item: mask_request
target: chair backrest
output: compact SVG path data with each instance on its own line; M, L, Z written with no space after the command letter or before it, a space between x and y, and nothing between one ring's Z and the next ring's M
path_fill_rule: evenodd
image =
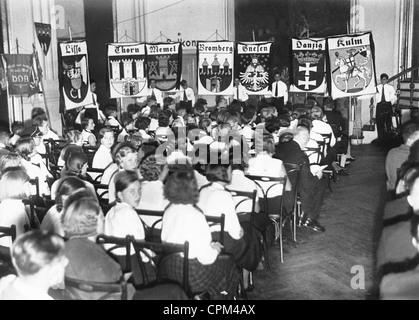
M16 237L16 227L14 224L9 227L0 226L0 238L7 237L11 237L12 241L12 243L15 241Z
M106 196L110 195L109 194L109 185L105 184L95 183L91 184L93 185L96 192L97 197L100 204L108 205L109 204L109 200Z
M189 283L189 242L185 242L184 244L176 244L156 242L141 240L137 240L132 236L127 236L123 238L108 236L102 234L97 236L96 243L102 245L108 244L112 246L105 251L112 255L112 251L115 249L124 247L127 251L126 260L126 269L123 273L129 273L131 270L130 250L132 245L139 264L142 275L144 286L146 287L152 284L149 280L150 278L141 255L147 257L154 271L154 279L156 279L157 283L164 281L159 272L159 267L158 263L164 258L169 258L170 255L179 254L183 254L183 275L182 286L185 292L190 292ZM151 252L157 256L159 258L154 258L151 253Z
M117 293L121 293L121 300L127 300L127 280L123 275L120 280L116 282L103 282L91 281L76 279L65 276L65 289L67 293L72 299L79 300L83 300L77 290L80 290L86 292L105 292L98 300L105 300L113 294Z
M106 169L96 168L90 168L90 166L87 170L87 174L91 179L93 181L96 183L100 183L103 175ZM93 176L92 174L93 172Z
M97 146L83 145L82 148L84 152L84 153L87 157L88 161L88 166L91 167L92 167L93 159L95 154L99 147L100 146Z
M112 252L116 249L123 248L126 250L126 261L125 265L126 269L122 272L127 273L131 272L131 258L130 260L131 252L131 247L130 243L131 239L128 235L124 238L120 237L115 237L102 234L99 234L96 239L96 243L103 246L108 245L105 249L108 254L115 258L117 256Z
M63 167L54 164L50 164L49 169L49 171L53 177L54 181L60 179L61 175L61 171Z
M63 139L53 140L55 139L46 139L48 140L44 140L45 147L47 152L47 160L52 164L56 165L58 164L58 160L60 156L62 149L67 145L68 141Z
M257 193L257 189L252 192L248 192L244 191L227 189L231 193L233 197L239 197L243 199L237 201L235 205L236 213L239 214L238 210L241 204L245 203L247 201L251 201L251 213L255 211Z
M279 185L281 189L281 193L280 206L279 210L282 212L283 206L283 196L285 192L285 188L287 181L288 177L286 175L282 177L256 176L258 175L246 175L246 177L254 181L263 195L263 199L259 200L264 202L264 210L270 213L268 202L269 194L270 190L274 190L273 187ZM263 182L271 182L272 184L265 190L262 185Z
M157 226L157 225L162 223L163 217L165 211L163 210L152 210L140 209L136 209L136 211L140 218L143 224L145 231L147 241L148 240L152 240L156 241L160 239L156 239L156 234L155 230ZM152 225L151 227L147 226L143 221L140 216L150 216L159 217Z
M10 247L0 247L0 261L2 261L6 265L10 273L15 273L15 271L14 267L12 263ZM16 225L12 225L9 227L0 226L0 238L5 238L10 236L12 245L16 238Z
M327 147L330 147L331 141L332 133L321 133L320 135L322 136L325 142Z
M29 215L30 225L25 224L24 226L25 232L26 232L32 229L36 229L40 227L39 226L37 222L40 220L37 217L35 207L35 201L32 196L28 199L23 199L22 201L24 205L29 207Z
M293 187L293 196L294 202L297 200L299 187L300 182L300 178L301 164L285 163L284 163L287 173L287 175L289 178ZM295 174L295 180L290 178L294 176Z
M164 279L159 271L159 263L164 259L169 259L173 255L183 255L183 269L182 267L183 274L182 281L181 285L185 292L190 293L189 280L189 242L186 241L184 244L162 243L158 242L154 242L142 240L137 240L131 237L131 242L133 246L138 260L141 260L141 254L145 255L149 258L150 262L154 269L155 275L156 280L157 278L157 283L160 283L164 281L170 279ZM150 255L150 251L154 253L158 257L156 264ZM148 277L146 273L144 268L144 275Z
M210 227L214 226L215 225L220 225L220 236L219 241L221 245L224 245L224 240L225 222L225 214L221 214L221 216L205 216L208 223Z
M315 162L315 164L319 164L321 163L323 159L325 146L325 142L323 141L316 141L318 145L317 147L305 147L303 151L305 152L308 157L310 157L314 154L318 155L317 156Z
M40 191L39 178L37 177L33 179L31 179L29 180L30 184L34 186L35 186L36 190L36 196L38 197L42 196L40 195Z

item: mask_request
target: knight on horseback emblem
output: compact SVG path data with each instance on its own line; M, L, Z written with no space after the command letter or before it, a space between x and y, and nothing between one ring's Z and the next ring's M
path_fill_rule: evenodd
M342 57L339 51L335 51L335 60L334 65L338 67L333 71L333 73L339 70L340 73L335 76L334 79L336 84L340 90L346 93L350 90L352 92L356 92L364 90L367 87L371 80L371 67L367 67L367 64L371 64L370 60L366 58L365 49L364 47L359 50L352 48L346 51L348 57ZM357 65L357 60L356 58L358 54L365 58L364 61ZM340 85L340 80L343 80L345 86L343 89L341 83ZM356 87L362 80L363 87ZM352 79L356 79L356 81L351 81Z

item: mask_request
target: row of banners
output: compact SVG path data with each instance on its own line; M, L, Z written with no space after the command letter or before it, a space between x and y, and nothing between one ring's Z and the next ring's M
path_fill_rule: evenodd
M344 97L375 94L376 88L374 45L371 32L354 35L335 36L322 39L304 39L292 38L291 52L292 58L290 77L290 92L329 93L333 99ZM197 62L198 95L233 95L234 85L234 78L238 78L249 95L271 95L270 87L273 68L271 64L272 50L272 42L251 42L207 41L197 43ZM158 43L154 44L136 43L115 43L107 45L107 57L110 94L110 98L140 97L148 94L150 79L154 79L158 89L164 92L178 89L181 80L182 62L182 43ZM93 103L90 85L87 44L84 40L59 43L60 85L65 104L65 109L69 110ZM3 55L3 74L7 74L10 94L24 94L34 92L39 69L34 55Z

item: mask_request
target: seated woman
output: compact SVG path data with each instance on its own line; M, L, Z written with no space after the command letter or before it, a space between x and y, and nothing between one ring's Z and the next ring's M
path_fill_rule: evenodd
M85 189L86 185L84 181L76 177L69 176L62 179L57 187L56 193L54 197L56 202L48 211L42 220L41 227L42 230L53 232L63 237L65 236L61 220L63 212L63 205L66 199L72 194L78 191L78 190ZM95 197L94 193L92 196Z
M249 159L249 165L246 171L246 175L261 176L279 178L287 175L286 170L283 164L282 160L273 158L275 151L275 145L273 137L269 134L263 136L263 143L262 148L256 146L256 157ZM290 212L293 205L293 199L291 191L291 184L288 178L285 187L285 195L282 194L282 185L275 185L277 182L257 181L261 188L258 188L259 205L262 211L271 214L279 214L281 196L284 196L283 202L286 212Z
M128 235L132 235L137 240L145 240L145 232L143 223L135 210L140 200L141 194L141 185L137 174L133 171L128 171L124 170L115 174L115 197L117 200L116 205L112 207L106 215L104 233L107 235L123 238ZM140 265L139 264L133 248L132 247L131 265L135 284L140 285L142 280ZM116 254L121 265L125 268L125 258L126 252L123 248L112 251ZM148 261L147 257L143 257L144 261Z
M92 192L92 194L96 195L95 189L88 176L87 177L88 161L87 157L84 153L80 153L74 152L76 153L71 153L67 160L67 161L61 172L61 178L57 180L52 184L51 189L51 199L54 200L57 193L56 191L62 180L69 176L76 177L84 181L86 187Z
M82 136L83 144L87 146L96 146L97 144L97 140L96 136L92 133L95 127L95 123L93 119L91 118L86 117L81 121L83 130L82 132Z
M21 162L27 173L31 179L39 178L40 195L50 195L50 189L47 180L51 175L48 170L42 159L38 153L35 147L35 142L33 138L28 137L26 138L21 138L16 144L15 150L21 157ZM33 195L36 192L33 190Z
M68 144L61 150L60 156L57 163L60 167L65 165L66 161L71 153L73 152L77 152L82 153L84 152L82 148L83 142L83 138L81 132L77 130L72 130L68 132L67 132L66 136Z
M116 201L115 184L114 180L116 173L126 170L133 171L137 171L138 163L138 157L137 152L132 144L127 142L123 142L116 145L113 150L112 155L113 159L113 163L106 168L100 183L109 185L109 193L108 195L109 203L112 203Z
M246 229L243 228L236 211L236 205L232 194L225 187L230 184L232 173L231 165L227 164L209 164L207 168L207 172L206 176L210 184L203 187L200 191L200 200L198 205L207 216L220 216L225 213L225 226L224 243L225 251L232 254L234 256L236 264L240 267L253 272L257 267L262 257L260 242L252 225L245 225ZM219 226L212 226L213 238L218 240L220 230ZM250 222L250 215L247 219L243 219L243 223Z
M159 164L156 160L156 156L152 154L145 157L140 164L140 172L143 179L141 185L141 198L137 207L138 209L149 210L164 211L169 203L167 199L164 196L164 182L168 173L167 165ZM148 227L152 227L153 223L160 219L160 217L140 215L141 218ZM158 224L157 228L160 228Z
M0 300L54 300L48 293L48 290L55 287L64 281L65 268L69 260L65 257L64 250L65 245L63 239L53 233L37 230L33 230L19 236L13 245L12 250L12 261L18 276L12 275L5 277L0 280Z
M27 173L22 169L17 168L17 170L12 170L5 172L0 180L0 226L9 227L13 224L16 225L16 235L18 236L25 233L25 228L29 228L31 224L30 221L30 212L28 207L26 207L22 201L28 199L31 194L31 186L29 182L30 179ZM11 238L5 237L0 239L0 246L7 247L11 247L12 243ZM38 220L35 224L39 225Z
M24 171L24 167L22 165L21 160L21 156L14 152L11 152L11 153L0 156L0 178L6 171L9 168L21 167Z
M123 275L121 267L102 247L95 242L97 235L103 232L104 220L103 213L98 203L93 198L84 196L84 191L76 193L69 197L65 203L63 218L63 226L67 240L65 250L66 255L69 260L69 264L66 268L66 276L76 279L83 280L101 282L117 282ZM186 299L186 295L183 291L180 286L172 284L162 285L136 291L132 284L128 283L128 299L137 300L163 300ZM107 293L105 292L87 292L79 291L79 295L84 299L89 300L95 300ZM120 293L110 294L109 300L121 299Z
M189 284L193 293L209 292L211 300L218 300L233 299L239 280L239 274L233 258L229 255L220 255L223 247L217 242L213 242L210 229L203 212L196 206L199 199L199 194L193 168L189 170L174 171L167 179L164 190L165 196L171 203L163 215L162 233L161 238L163 242L180 244L189 241ZM176 256L171 259L160 261L160 271L163 277L182 283L182 257Z

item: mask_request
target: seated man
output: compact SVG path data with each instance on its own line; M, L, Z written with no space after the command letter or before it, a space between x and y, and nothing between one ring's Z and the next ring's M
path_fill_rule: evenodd
M325 98L324 105L324 114L326 118L327 123L332 127L333 133L336 138L336 145L335 145L337 153L343 156L341 159L340 165L343 167L345 166L347 160L350 161L356 160L348 154L349 137L346 131L347 127L346 125L346 121L343 117L341 112L335 108L334 101L329 97Z
M314 175L311 173L309 161L307 156L303 150L310 138L309 130L303 126L298 126L294 137L292 140L285 142L280 142L277 146L273 157L280 159L285 163L301 164L299 192L301 198L303 214L300 218L300 223L305 226L317 232L324 232L325 228L318 223L318 219L320 215L320 211L323 204L323 200L326 186L326 182L323 178L322 170L320 170ZM295 186L295 182L296 176L290 175L290 180L292 185Z

